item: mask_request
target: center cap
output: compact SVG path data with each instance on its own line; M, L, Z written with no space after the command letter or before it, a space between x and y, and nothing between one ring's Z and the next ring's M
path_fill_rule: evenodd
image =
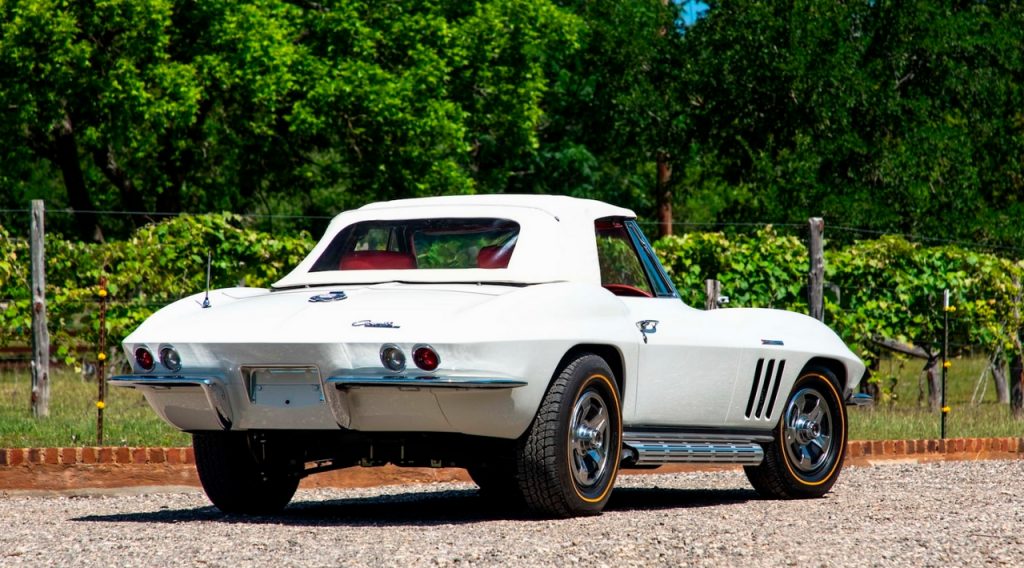
M812 437L816 438L820 436L820 425L816 422L811 422L809 427L809 431Z
M817 438L821 435L821 427L819 423L815 421L806 419L799 419L795 425L796 426L797 434L801 443L806 443Z
M597 431L593 429L588 428L584 426L579 426L581 427L577 428L576 435L577 439L586 442L592 442L596 439L597 435Z

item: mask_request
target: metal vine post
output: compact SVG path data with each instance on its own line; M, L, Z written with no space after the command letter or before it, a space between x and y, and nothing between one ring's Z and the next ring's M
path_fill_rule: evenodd
M103 445L103 421L104 417L106 384L105 375L105 362L107 358L107 349L106 316L108 299L107 284L107 278L103 275L100 279L98 292L99 300L99 334L97 362L97 380L98 396L96 405L97 409L97 445Z

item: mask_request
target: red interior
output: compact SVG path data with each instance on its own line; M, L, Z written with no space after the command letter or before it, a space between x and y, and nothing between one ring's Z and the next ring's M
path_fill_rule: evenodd
M390 251L354 251L344 255L339 264L339 270L376 270L399 269L414 269L416 265L415 259L412 255L400 252Z
M604 284L603 287L617 296L638 297L653 297L652 294L635 286L624 284Z
M514 247L506 247L495 245L482 247L479 251L477 257L477 264L479 268L490 269L502 269L507 268Z

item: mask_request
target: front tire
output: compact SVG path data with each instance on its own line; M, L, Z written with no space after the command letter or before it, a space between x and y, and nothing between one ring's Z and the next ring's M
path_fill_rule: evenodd
M745 472L753 487L764 497L784 499L821 497L832 488L841 470L846 447L848 429L846 412L835 375L826 369L807 369L797 380L783 408L774 442L764 445L765 457L761 465L744 467Z
M565 366L551 385L530 428L517 449L516 472L524 502L531 511L542 516L565 518L575 516L599 514L609 499L619 468L622 438L621 405L615 378L606 362L597 355L583 354Z
M203 488L211 502L224 513L254 515L278 514L290 501L298 486L300 476L291 474L286 468L257 462L249 446L249 441L246 433L226 432L198 432L193 434L193 446L197 470Z

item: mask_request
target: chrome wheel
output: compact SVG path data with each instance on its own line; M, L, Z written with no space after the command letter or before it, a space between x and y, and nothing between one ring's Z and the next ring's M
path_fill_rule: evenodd
M775 441L763 445L765 453L763 462L756 466L748 466L743 469L754 488L763 496L771 498L814 498L823 496L832 488L842 468L847 436L847 422L838 380L830 369L812 367L802 371L782 408L782 415L776 428Z
M622 443L622 425L619 392L613 373L603 358L592 353L582 353L564 365L548 388L532 424L524 436L516 442L515 477L524 503L530 511L545 516L561 518L599 514L609 499L617 476Z
M813 388L804 388L792 396L785 410L783 434L785 451L790 463L803 473L813 473L823 466L831 462L830 458L834 450L832 440L834 433L833 417L828 404L819 391Z
M602 397L596 392L588 389L577 401L574 406L569 431L569 442L570 464L574 478L581 488L590 488L600 481L609 463L609 424L607 407Z

